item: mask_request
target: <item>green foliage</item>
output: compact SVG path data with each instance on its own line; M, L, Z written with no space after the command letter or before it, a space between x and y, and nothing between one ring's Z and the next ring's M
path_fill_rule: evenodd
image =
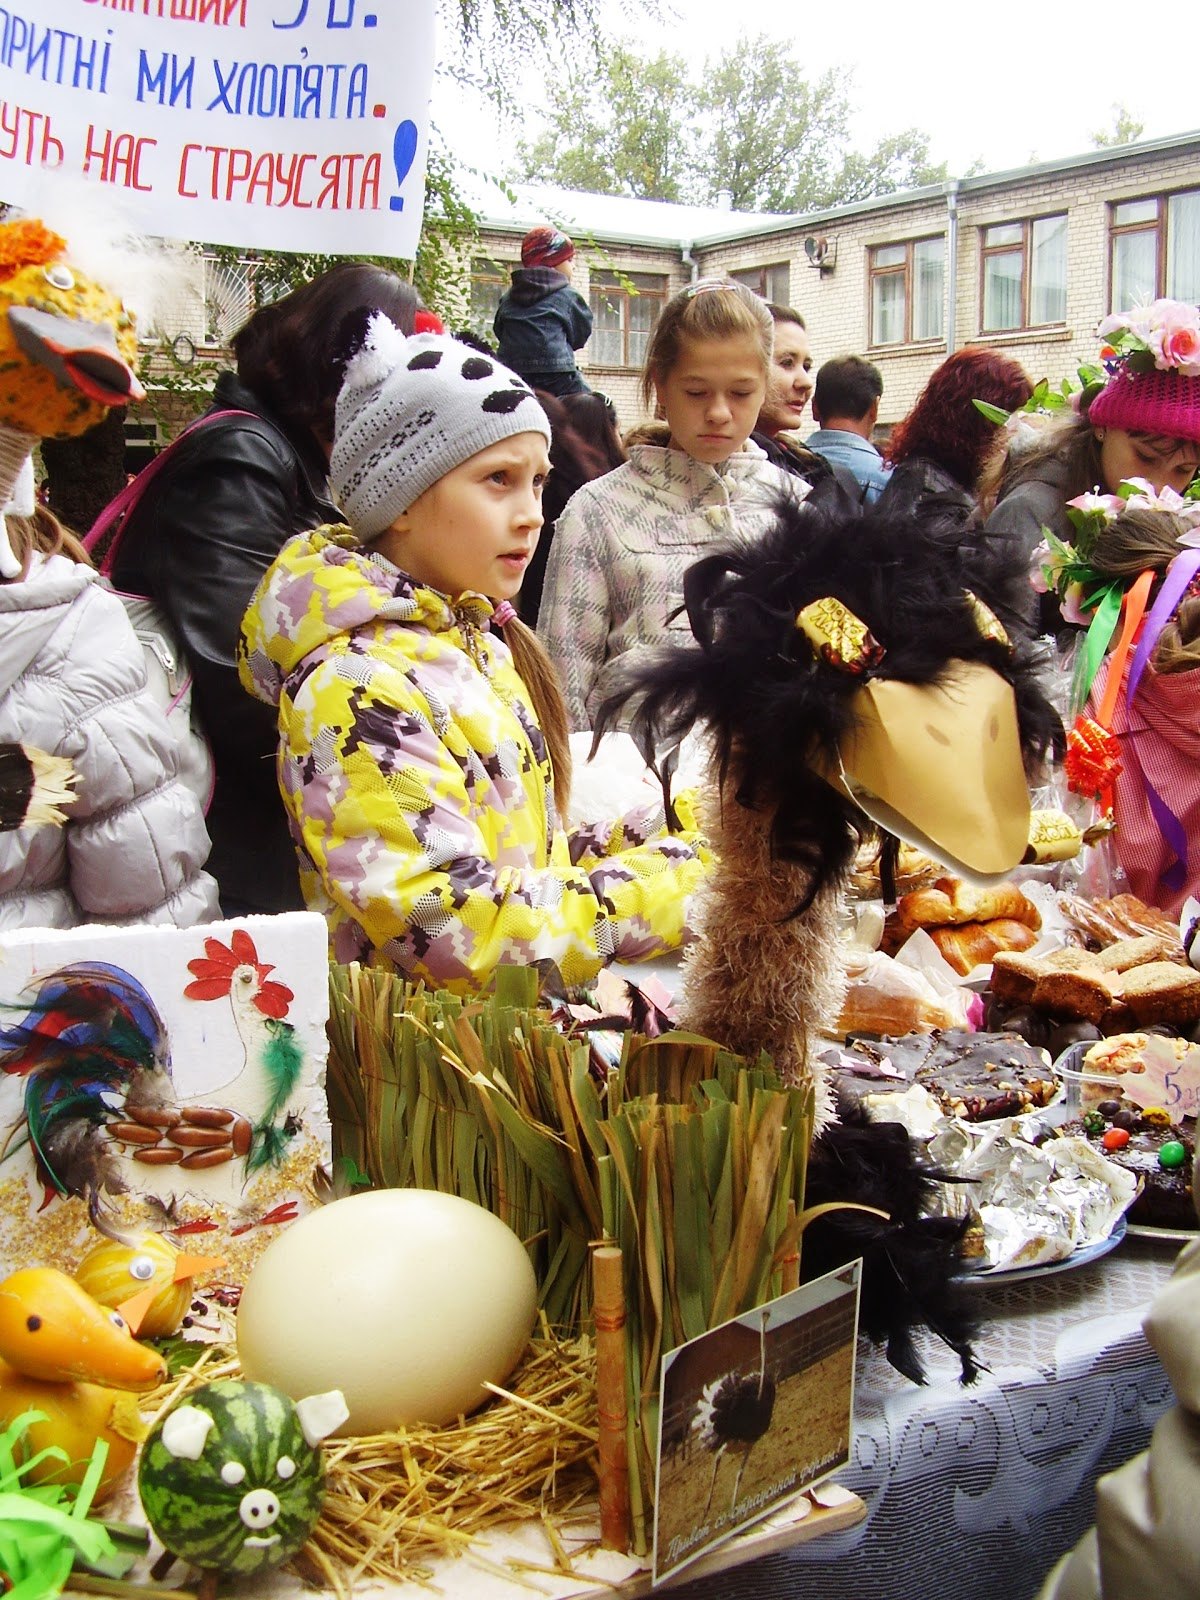
M525 177L546 177L567 187L594 193L630 195L645 199L681 201L689 180L690 161L685 130L691 119L696 91L688 84L684 59L664 52L645 60L621 44L602 52L599 73L590 62L568 70L564 77L547 83L550 111L545 132L530 144L521 144L519 158Z
M1090 136L1093 145L1098 148L1114 147L1135 142L1141 138L1144 132L1145 124L1134 116L1127 107L1120 103L1115 103L1111 106L1112 124L1110 128L1093 131Z
M851 76L834 68L812 79L786 42L743 36L721 56L706 61L698 78L689 77L684 59L663 52L643 58L629 45L610 46L601 53L599 74L591 62L569 67L547 86L548 106L541 135L519 145L517 177L596 192L712 205L727 193L734 209L785 212L814 210L945 180L946 165L930 163L928 137L912 127L887 137L866 155L849 150Z

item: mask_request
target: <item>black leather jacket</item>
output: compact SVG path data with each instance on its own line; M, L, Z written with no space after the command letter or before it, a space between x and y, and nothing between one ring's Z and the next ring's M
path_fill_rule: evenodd
M234 409L253 414L208 421L181 445L177 456L135 508L124 531L113 576L117 588L151 595L171 617L187 652L194 679L193 696L213 748L217 782L207 822L213 845L207 867L219 883L223 905L233 901L270 913L302 907L297 863L276 781L276 713L247 694L238 681L235 658L242 616L261 576L289 536L341 518L328 498L325 462L314 440L288 436L252 392L228 371L218 378L211 412Z

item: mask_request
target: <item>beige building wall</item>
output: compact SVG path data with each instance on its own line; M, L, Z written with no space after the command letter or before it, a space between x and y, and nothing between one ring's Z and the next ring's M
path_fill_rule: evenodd
M855 352L876 362L885 381L880 423L891 425L907 413L928 377L952 348L981 343L1001 350L1022 363L1034 381L1044 377L1056 383L1097 358L1096 325L1109 309L1109 209L1116 201L1200 187L1200 134L1090 154L1061 163L965 180L958 187L953 337L872 349L870 342L870 257L873 247L948 234L949 199L944 186L797 218L739 233L733 215L729 231L720 238L664 240L658 245L638 245L605 238L591 254L581 250L575 284L586 297L590 271L596 267L663 274L671 294L691 279L690 253L700 274L786 266L792 306L806 318L816 365L833 356ZM1067 300L1062 325L993 335L982 333L982 230L996 223L1062 214L1067 214ZM636 370L592 365L586 348L579 363L589 382L613 398L624 426L642 419ZM481 247L516 264L520 233L494 229L484 231ZM803 242L814 235L828 238L831 248L824 271L810 266ZM586 197L579 197L579 212L586 216Z

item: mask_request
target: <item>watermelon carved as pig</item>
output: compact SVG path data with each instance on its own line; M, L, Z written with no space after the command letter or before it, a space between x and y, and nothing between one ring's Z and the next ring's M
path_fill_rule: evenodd
M319 1443L346 1418L345 1404L338 1390L296 1402L267 1384L222 1379L200 1387L160 1419L144 1445L137 1483L146 1518L167 1551L211 1572L248 1575L278 1564L300 1550L319 1517L326 1476Z

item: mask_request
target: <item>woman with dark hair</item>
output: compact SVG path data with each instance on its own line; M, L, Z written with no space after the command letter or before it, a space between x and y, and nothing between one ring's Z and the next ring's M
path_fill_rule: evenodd
M220 374L207 417L186 436L171 463L132 510L112 576L118 590L150 595L173 622L195 681L192 699L212 746L217 780L207 820L214 847L207 866L219 883L225 915L303 908L296 863L275 776L275 714L246 694L238 682L235 653L243 613L263 574L288 538L319 524L340 521L326 485L334 411L346 356L359 343L369 314L381 310L405 333L413 333L420 304L414 288L392 273L367 263L341 262L315 280L256 312L232 340L238 370Z
M543 523L535 553L528 565L517 602L522 621L535 628L556 520L577 489L621 465L628 458L618 430L613 403L603 394L591 392L570 394L558 397L540 391L537 396L551 423L552 439L549 452L551 470L542 494Z

